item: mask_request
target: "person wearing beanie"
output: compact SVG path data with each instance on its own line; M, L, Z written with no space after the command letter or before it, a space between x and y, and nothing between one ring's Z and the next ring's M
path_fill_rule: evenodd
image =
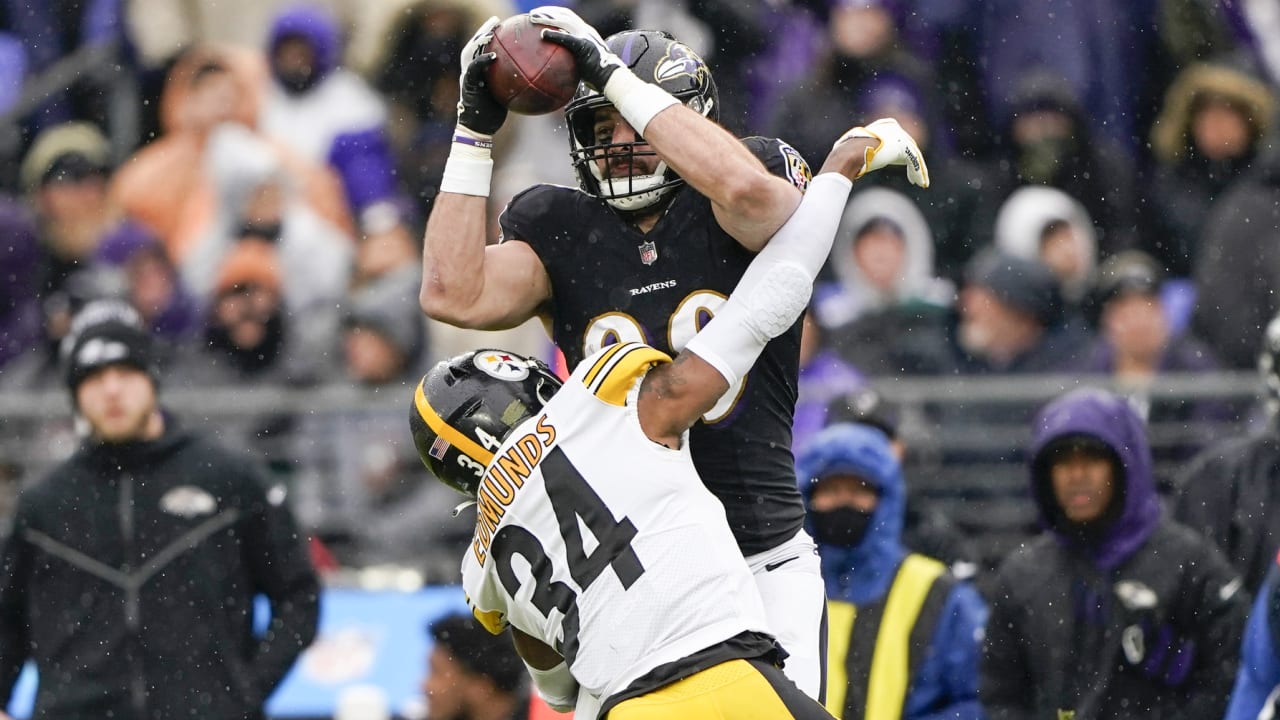
M475 618L465 614L453 614L439 619L429 624L428 631L433 643L428 659L428 671L422 681L422 690L429 703L430 713L428 717L452 720L525 720L529 717L530 697L524 666L507 638L492 635Z
M957 367L964 374L1049 372L1061 369L1082 349L1083 331L1064 323L1064 308L1056 278L1048 268L1037 262L1023 259L998 250L988 249L971 260L966 269L966 283L959 296L959 316L954 341L957 348Z
M107 192L107 183L111 168L109 143L100 130L88 123L74 122L55 126L44 131L35 139L20 168L20 180L36 212L42 260L37 282L40 297L47 298L63 289L69 276L89 263L112 218Z
M420 373L420 362L426 348L426 326L415 298L420 279L420 269L415 264L406 266L366 283L351 294L348 309L344 316L344 355L347 374L352 379L365 384L380 385Z
M33 717L111 717L157 720L190 715L194 707L205 717L261 719L264 702L317 632L319 587L292 518L279 501L271 501L261 473L245 459L180 426L159 404L160 376L151 336L132 307L117 300L88 304L74 319L64 343L65 380L85 438L73 455L20 495L11 531L0 548L0 707L7 706L22 666L30 659L39 676ZM255 630L255 597L267 599L271 621L265 630Z
M817 542L828 600L828 678L826 708L838 718L977 719L984 717L978 699L977 663L980 653L980 640L987 613L985 604L971 585L955 578L939 560L906 551L902 542L906 490L900 465L885 434L869 425L835 424L821 431L797 456L797 474L807 510L806 526ZM906 658L900 665L886 661L888 657Z
M1139 413L1147 423L1206 427L1212 424L1227 423L1236 419L1232 404L1221 399L1209 398L1168 400L1152 394L1151 388L1159 376L1171 373L1211 373L1219 368L1216 352L1187 330L1179 331L1174 328L1162 299L1164 274L1154 258L1139 250L1128 250L1113 256L1100 266L1096 286L1087 308L1098 334L1074 366L1079 372L1109 378L1139 409ZM1161 481L1169 481L1167 469L1175 469L1197 452L1213 434L1209 432L1197 432L1153 448Z
M120 271L126 296L143 317L144 321L157 336L173 343L181 343L191 340L198 330L200 319L198 304L193 294L188 291L176 268L156 236L140 224L127 220L118 224L103 237L94 255L97 265Z
M1194 531L1163 516L1152 472L1152 458L1143 422L1127 399L1105 391L1083 388L1062 395L1044 407L1033 421L1028 466L1030 493L1046 531L1004 560L995 579L983 656L981 696L990 718L1073 718L1081 720L1145 717L1186 720L1221 717L1232 685L1248 601L1241 577L1212 544Z

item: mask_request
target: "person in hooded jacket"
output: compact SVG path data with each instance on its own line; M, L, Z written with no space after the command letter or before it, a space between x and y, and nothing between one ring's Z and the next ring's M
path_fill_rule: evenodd
M364 79L340 65L342 44L337 21L319 5L290 6L277 14L272 24L267 44L271 80L264 94L259 120L261 131L313 163L329 166L340 176L351 212L363 227L378 215L377 205L394 208L398 192L395 177L395 164L386 130L388 112L385 102Z
M992 719L1068 717L1077 720L1142 717L1180 719L1221 718L1234 675L1247 602L1240 578L1217 549L1192 530L1163 516L1151 471L1152 459L1142 421L1126 399L1102 390L1083 388L1067 393L1048 404L1035 418L1029 464L1032 495L1047 531L1001 563L995 580L981 673L981 698Z
M179 426L158 404L159 371L151 338L137 313L124 302L112 300L88 304L74 319L66 347L66 381L79 424L88 430L84 443L72 457L21 495L11 532L0 548L0 709L6 706L25 660L33 660L39 677L34 718L162 720L181 717L258 720L266 700L316 633L319 585L279 488L268 489L252 463ZM255 596L265 596L271 617L263 631L255 631Z
M1280 709L1280 555L1270 562L1270 569L1252 607L1241 649L1241 663L1224 720L1273 720Z
M939 360L948 356L947 325L956 293L953 283L934 274L934 241L929 222L913 200L897 190L877 186L855 193L843 214L829 263L836 281L815 290L815 317L826 331L826 343L843 359L866 375L933 374L950 368Z
M977 668L987 607L976 591L967 583L956 579L939 560L906 551L901 541L906 493L901 467L884 432L866 425L843 423L823 429L797 458L797 471L807 511L806 526L816 539L828 598L828 670L826 707L834 716L846 718L970 720L984 717L978 698Z

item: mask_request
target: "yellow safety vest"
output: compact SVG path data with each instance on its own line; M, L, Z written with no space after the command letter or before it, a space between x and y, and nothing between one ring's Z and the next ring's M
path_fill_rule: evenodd
M826 707L837 719L900 720L910 681L930 642L941 610L955 582L941 561L911 553L903 561L885 598L862 608L860 623L854 624L860 608L846 601L828 600L828 663Z

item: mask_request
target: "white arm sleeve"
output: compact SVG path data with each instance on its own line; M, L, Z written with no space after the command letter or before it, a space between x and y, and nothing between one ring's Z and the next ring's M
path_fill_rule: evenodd
M750 370L768 341L786 331L805 312L812 290L812 284L829 253L852 185L851 180L838 173L823 173L814 178L797 209L752 261L728 299L708 324L684 347L714 367L732 386Z
M526 667L540 696L553 709L561 713L566 713L573 709L578 701L579 687L577 682L568 669L567 663L563 662L548 670L540 670L533 667L526 662Z

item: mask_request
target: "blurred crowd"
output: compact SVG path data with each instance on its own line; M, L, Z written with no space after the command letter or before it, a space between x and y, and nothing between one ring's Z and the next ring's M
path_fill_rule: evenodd
M1145 391L1162 374L1253 368L1267 322L1280 308L1280 147L1275 141L1280 72L1280 16L1257 3L1160 0L578 0L570 5L604 34L631 27L665 28L703 54L715 71L725 124L736 133L781 137L815 163L844 128L892 115L921 143L932 169L933 187L922 191L892 172L859 180L809 316L796 446L837 412L857 411L845 398L885 377L1065 373L1109 378L1124 386L1146 420L1232 419L1241 411L1217 401L1160 404ZM484 18L529 10L530 0L330 0L308 4L271 0L176 3L167 0L55 0L44 3L0 1L0 156L0 238L0 392L60 388L59 344L72 314L88 300L111 295L129 300L165 343L166 385L181 388L302 388L342 382L402 397L431 362L474 343L474 336L426 322L417 304L421 229L435 196L454 127L460 49ZM354 410L329 414L256 413L223 424L222 440L255 452L289 487L299 519L323 544L335 567L439 561L426 575L450 581L470 529L431 512L451 498L422 471L398 413ZM506 198L534 182L573 183L562 119L554 114L510 121L497 140L493 226ZM537 326L489 342L549 358L553 348ZM978 424L1008 409L972 405L931 418L941 428ZM49 444L68 434L67 423L30 423L5 430ZM38 469L7 460L0 472L12 485L31 479ZM1199 449L1202 438L1168 451L1183 460Z

